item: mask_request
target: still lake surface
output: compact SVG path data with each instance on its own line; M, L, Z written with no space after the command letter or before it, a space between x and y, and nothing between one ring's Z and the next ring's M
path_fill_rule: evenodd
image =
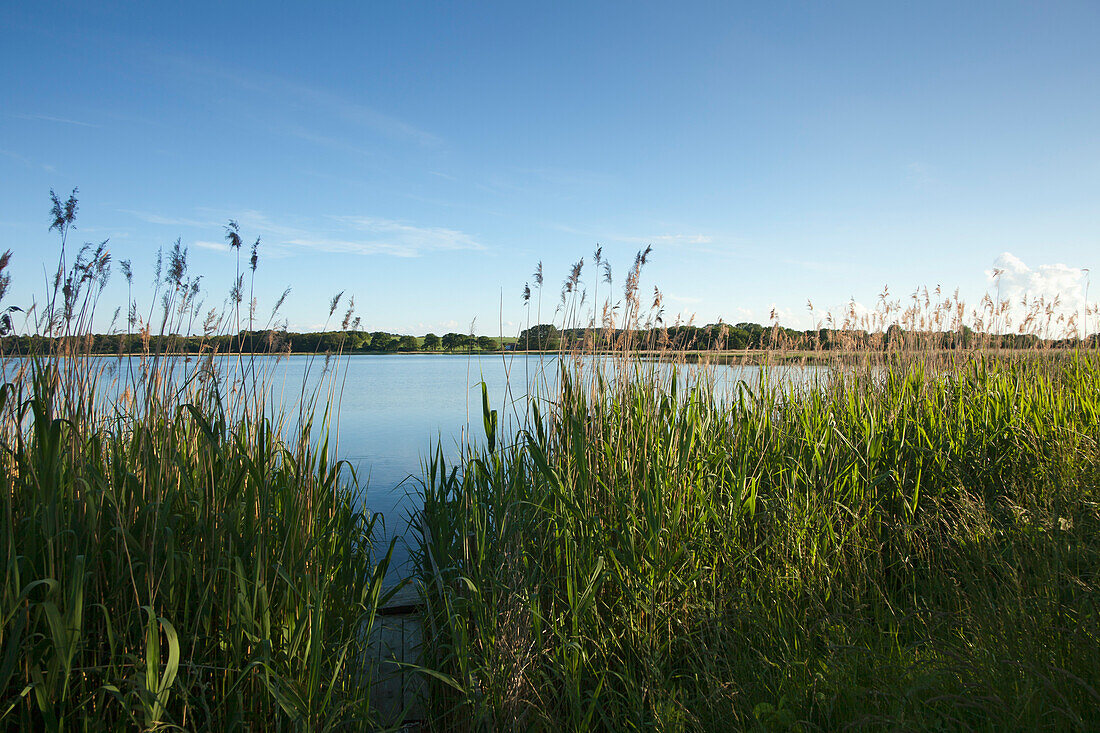
M410 515L415 510L424 460L438 443L450 461L456 459L465 437L483 440L481 386L484 381L492 408L499 411L502 424L507 422L514 405L522 415L526 386L544 378L552 383L558 370L556 356L517 354L477 355L352 355L338 361L336 379L340 396L336 427L337 455L355 467L361 483L367 483L363 508L384 513L387 536L399 538L394 554L396 577L405 573L409 549L404 543ZM271 383L277 390L282 384L288 409L292 407L304 380L309 389L318 383L322 357L289 356L272 362ZM756 387L763 373L757 366L724 366L714 368L719 393L731 390L740 380ZM825 371L816 367L772 367L768 379L792 380L800 384Z
M326 362L324 355L252 356L252 365L271 392L273 407L295 415L302 396L320 389L322 403L329 385L335 390L337 409L330 431L330 445L336 457L354 466L360 485L366 487L362 509L384 514L386 540L397 537L390 579L397 580L408 571L408 520L418 504L417 496L425 458L439 445L450 463L458 458L464 440L483 441L481 385L484 381L492 408L500 412L501 432L507 434L514 408L523 415L525 395L536 380L555 383L558 369L557 355L507 354L488 355L397 354L347 356ZM741 381L755 388L765 373L757 366L733 365L712 367L718 397L731 392ZM828 371L822 367L770 367L767 380L805 384ZM106 376L115 373L123 378L103 380L114 385L108 392L120 392L132 359L137 372L138 357L99 357ZM234 356L217 359L230 374L240 367ZM680 366L689 376L697 367Z

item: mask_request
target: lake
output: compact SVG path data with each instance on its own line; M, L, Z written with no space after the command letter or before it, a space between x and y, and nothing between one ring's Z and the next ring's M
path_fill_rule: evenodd
M527 391L520 388L544 374L551 382L556 373L556 356L535 354L457 355L392 354L343 357L336 366L340 393L338 418L335 422L338 440L337 455L355 466L361 482L367 482L364 508L384 513L388 536L404 537L409 515L414 509L423 459L439 441L449 458L454 459L465 434L477 441L483 438L480 383L485 382L492 408L500 411L502 424L506 421L511 403L521 401ZM323 357L296 355L277 360L265 356L274 366L271 373L274 386L283 385L286 402L294 400L312 361L309 386L316 385ZM715 369L727 389L741 379L751 385L759 384L761 369L755 366L723 366ZM774 378L801 381L824 370L818 367L780 367L770 370ZM409 552L400 538L394 556L400 573L404 571Z
M408 549L403 542L411 513L415 508L423 460L438 442L450 460L457 459L464 436L483 440L481 382L485 382L492 408L499 411L502 431L506 433L512 404L522 413L526 386L543 377L552 383L557 374L556 355L508 354L487 355L401 354L347 356L327 362L323 355L254 356L255 369L273 392L273 405L295 414L303 389L308 394L323 384L334 387L338 409L329 441L335 439L334 454L354 467L361 485L366 485L363 508L384 514L387 537L399 537L394 554L394 581L407 571ZM720 395L742 380L752 386L760 384L761 367L736 365L714 367ZM823 367L771 367L770 379L802 383L827 370ZM139 357L95 357L107 376L127 374L127 359L133 360L136 373ZM113 386L104 390L118 394L124 379L102 381ZM237 357L218 357L223 368L237 365ZM689 371L698 367L680 367Z

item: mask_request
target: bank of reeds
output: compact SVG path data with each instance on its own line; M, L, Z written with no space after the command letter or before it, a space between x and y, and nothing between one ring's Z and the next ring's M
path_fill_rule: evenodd
M10 730L314 730L366 728L373 723L366 633L378 608L389 554L375 542L381 519L360 509L353 472L332 458L327 433L333 394L305 395L298 412L267 404L263 376L248 355L211 353L189 360L156 350L156 334L188 332L199 311L197 279L187 279L186 253L178 245L157 268L155 308L143 317L131 301L125 324L148 345L143 355L115 359L90 356L91 322L112 262L105 247L81 249L74 261L66 261L65 239L76 215L76 201L54 199L54 226L63 236L58 269L44 300L27 313L27 326L51 338L49 352L5 357L0 396L0 726ZM207 317L206 330L243 327L241 306L249 287L239 271L227 303ZM231 222L227 242L239 252L240 234ZM255 273L258 250L253 247L250 268Z
M524 374L536 387L518 411L518 433L484 401L484 441L449 466L439 452L428 461L416 559L423 596L425 706L433 729L613 730L1082 729L1100 716L1100 498L1100 358L1090 352L1040 349L992 356L977 348L944 350L945 332L961 333L966 307L955 298L900 311L885 298L860 342L873 345L862 357L846 347L829 380L807 385L763 377L726 390L705 365L683 365L687 347L662 338L661 295L642 305L640 279L648 250L628 270L622 299L587 311L581 262L568 274L557 311L563 327L584 327L594 338L549 361L549 375ZM24 730L324 730L374 727L367 633L381 599L388 554L374 543L379 518L359 510L354 475L333 459L324 437L339 391L335 380L290 413L267 402L263 368L240 351L188 360L161 350L159 335L251 331L257 311L245 278L256 269L257 247L220 312L201 313L199 288L178 245L158 270L155 306L144 315L129 301L123 325L146 345L144 354L112 362L90 357L91 325L111 263L105 247L87 247L67 263L65 244L77 202L54 200L54 224L63 238L56 276L27 320L51 350L5 358L0 401L0 523L0 725ZM1008 310L991 299L971 321L977 333L1005 330ZM1047 340L1057 309L1032 303L1023 327ZM892 339L891 317L917 335ZM232 223L226 241L238 254L244 244ZM18 312L5 311L0 331L11 329ZM848 324L825 335L844 340ZM783 347L777 322L770 344ZM0 256L0 299L7 286Z
M432 682L428 706L437 730L838 730L1074 730L1095 725L1100 709L1100 357L1084 351L1038 351L993 357L976 350L951 353L890 351L854 364L847 360L824 382L803 386L764 378L724 391L703 374L637 359L626 343L614 362L576 355L527 402L518 434L502 430L486 399L484 440L452 467L438 454L427 464L417 560L425 600L423 665ZM618 311L628 323L639 323L635 264ZM571 275L563 305L578 284Z

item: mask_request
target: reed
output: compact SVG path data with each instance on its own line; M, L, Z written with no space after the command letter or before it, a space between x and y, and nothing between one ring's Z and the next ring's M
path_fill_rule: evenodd
M105 246L85 248L68 263L65 243L77 209L75 195L64 202L54 196L54 226L63 238L58 268L42 304L28 310L27 323L47 340L44 352L3 356L4 383L0 390L0 574L0 725L21 730L320 730L367 727L376 721L369 697L372 671L366 637L380 601L390 549L376 544L381 517L361 511L355 473L333 458L327 434L337 387L334 377L316 394L304 394L297 414L268 402L262 365L239 353L219 354L211 350L189 360L161 349L162 335L185 332L201 318L198 279L187 277L186 251L177 244L157 269L157 300L145 316L131 300L125 327L146 345L138 356L92 358L90 325L112 262ZM242 316L245 276L238 273L226 304L206 317L206 334L253 319L255 304ZM231 222L228 241L240 252L240 232ZM258 241L249 263L255 273Z
M563 350L525 378L507 415L497 412L482 389L483 438L450 464L441 448L426 459L421 507L413 518L415 576L423 593L421 670L432 729L618 730L1081 729L1100 716L1100 442L1100 354L1056 303L1029 302L1013 324L1010 305L989 297L971 309L955 295L917 291L904 305L884 291L873 314L828 316L803 335L773 325L760 339L764 363L729 382L679 321L666 325L661 291L642 297L648 248L635 257L617 297L602 249L594 257L599 280L589 301L582 259L571 268L554 311ZM369 640L392 550L376 542L382 517L361 511L358 479L328 441L341 393L335 361L317 359L327 378L290 407L269 398L267 363L245 354L245 338L261 320L251 294L261 243L237 270L226 302L206 311L179 242L157 266L155 302L144 313L129 296L121 327L137 355L96 358L91 328L112 264L106 244L66 251L78 204L74 194L53 200L53 225L62 240L58 265L42 300L23 314L37 352L0 355L0 511L0 722L9 728L59 730L320 730L377 728ZM542 348L542 265L523 298L535 307L534 349ZM180 333L199 338L197 358L172 351ZM278 302L264 329L279 352ZM242 232L230 221L226 240L240 259ZM0 313L0 336L14 329L19 310ZM1015 329L1026 348L1005 350L1003 333ZM9 284L0 256L0 299ZM340 333L356 322L348 306Z
M992 355L975 348L944 354L930 337L921 349L880 349L837 361L819 382L792 382L767 365L733 385L722 385L715 370L683 364L671 348L660 359L638 358L630 336L660 319L659 293L645 314L639 306L637 274L647 254L638 254L622 300L602 308L619 320L594 321L593 333L606 335L595 358L590 345L559 361L519 411L516 431L506 430L484 398L484 441L470 446L456 466L437 453L426 463L416 562L425 600L423 666L430 683L428 702L435 729L611 730L1082 729L1100 717L1100 534L1100 359L1094 351L1041 349ZM562 313L582 302L576 268L563 288ZM607 359L608 343L617 345L619 356Z

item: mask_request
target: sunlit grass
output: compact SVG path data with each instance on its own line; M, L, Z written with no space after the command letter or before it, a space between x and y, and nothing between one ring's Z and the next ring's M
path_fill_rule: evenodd
M429 708L437 729L828 730L840 729L989 730L1082 729L1100 717L1100 539L1100 357L1090 352L1042 349L993 357L979 351L891 350L835 361L831 379L808 387L769 379L721 392L713 381L637 358L627 343L618 360L566 359L559 381L545 380L529 401L517 438L501 430L486 398L484 443L471 446L457 465L447 465L440 451L426 465L416 561L425 601L423 665L430 676ZM639 311L628 283L623 311Z
M668 335L658 290L643 308L640 280L648 249L628 269L622 299L588 304L580 262L569 272L557 310L565 353L524 371L511 416L498 417L483 390L484 439L448 465L442 448L426 460L422 505L412 523L416 577L424 597L420 670L429 686L424 704L433 729L623 730L1082 729L1100 716L1100 539L1100 356L1075 335L1052 349L1052 328L1077 329L1044 303L1029 305L1020 351L989 351L1009 316L1001 304L986 301L967 332L957 296L918 299L902 311L885 299L871 320L810 332L817 342L786 343L777 322L761 340L765 374L730 388L690 340ZM138 359L93 359L91 325L111 264L107 249L89 246L68 265L64 243L77 205L54 198L54 224L63 238L57 276L25 317L43 350L4 359L0 404L0 569L0 724L27 730L288 730L363 729L377 725L368 634L381 602L391 548L375 546L382 518L360 510L360 486L326 438L340 398L335 376L291 406L271 403L266 367L243 353L242 331L254 329L257 309L239 266L226 304L202 314L198 279L187 277L186 251L176 246L157 270L155 303L144 316L128 299L124 334L144 345ZM544 349L539 267L527 347ZM203 355L189 361L164 348L172 334L193 334ZM821 365L819 382L784 381L802 359ZM226 241L240 254L241 232L231 222ZM596 265L610 287L610 268L597 250ZM225 355L212 345L235 341L240 349ZM17 311L7 309L0 330L10 331ZM780 368L768 348L787 349ZM0 256L0 298L8 284Z
M53 286L26 319L46 339L44 352L5 358L0 392L0 726L25 730L312 730L364 728L377 721L369 695L375 667L368 654L368 632L379 605L390 549L376 546L381 517L360 510L360 491L351 470L331 458L327 424L338 395L333 378L293 409L267 404L265 375L250 357L241 354L186 360L159 350L155 334L184 331L199 312L197 280L186 278L186 252L177 245L157 271L158 309L143 318L131 301L126 324L147 346L139 357L116 360L90 357L90 324L111 263L105 248L82 253L67 266L63 242L75 215L75 197L63 204L55 197L55 226L62 232L62 252ZM206 317L208 334L227 322L238 328L245 280L239 274L225 308ZM232 222L228 232L239 251L239 232Z
M677 729L878 727L1018 729L1079 727L1100 713L1100 619L1097 615L1100 364L1095 357L1007 362L976 358L945 373L914 363L851 374L822 390L742 392L722 403L703 385L651 372L636 383L580 389L584 375L566 373L560 398L543 417L533 413L516 445L476 449L454 472L437 455L427 476L419 564L427 602L425 664L438 673L432 711L451 726L483 725Z

